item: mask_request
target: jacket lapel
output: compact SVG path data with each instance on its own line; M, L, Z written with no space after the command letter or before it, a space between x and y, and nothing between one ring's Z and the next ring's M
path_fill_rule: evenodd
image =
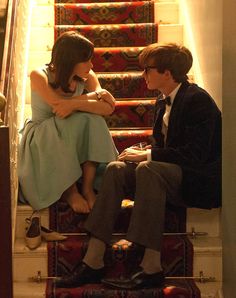
M182 120L180 116L181 111L183 106L181 103L182 103L185 97L185 94L190 84L187 80L186 82L183 82L178 91L174 100L171 110L169 118L168 129L166 143L168 144L169 141L173 136L178 134L178 129L179 131L180 124L179 124Z

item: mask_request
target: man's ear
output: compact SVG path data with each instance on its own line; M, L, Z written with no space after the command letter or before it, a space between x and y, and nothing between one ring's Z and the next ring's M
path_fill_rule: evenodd
M168 78L172 77L171 72L169 70L165 70L164 73L164 75Z
M165 70L164 73L166 79L172 79L173 81L173 77L170 71L169 70Z

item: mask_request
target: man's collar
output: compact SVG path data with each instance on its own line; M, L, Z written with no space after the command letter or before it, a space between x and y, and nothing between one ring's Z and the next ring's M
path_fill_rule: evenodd
M175 89L168 95L169 96L171 100L171 104L173 104L173 102L178 91L181 86L182 83L179 83ZM167 97L167 96L164 96L164 98Z

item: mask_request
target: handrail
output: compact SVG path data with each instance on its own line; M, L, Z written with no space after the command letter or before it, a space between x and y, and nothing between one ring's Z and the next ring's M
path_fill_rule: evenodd
M0 122L0 235L2 235L1 248L2 253L0 255L0 274L1 278L0 287L0 298L13 298L12 273L12 233L11 210L11 200L10 177L10 167L9 144L9 127L3 126ZM0 112L2 111L5 105L5 100L4 96L0 92Z

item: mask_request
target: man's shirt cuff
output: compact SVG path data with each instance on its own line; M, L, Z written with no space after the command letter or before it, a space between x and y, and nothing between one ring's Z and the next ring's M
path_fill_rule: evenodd
M146 150L147 154L147 161L151 161L152 159L151 153L151 149L148 149Z

